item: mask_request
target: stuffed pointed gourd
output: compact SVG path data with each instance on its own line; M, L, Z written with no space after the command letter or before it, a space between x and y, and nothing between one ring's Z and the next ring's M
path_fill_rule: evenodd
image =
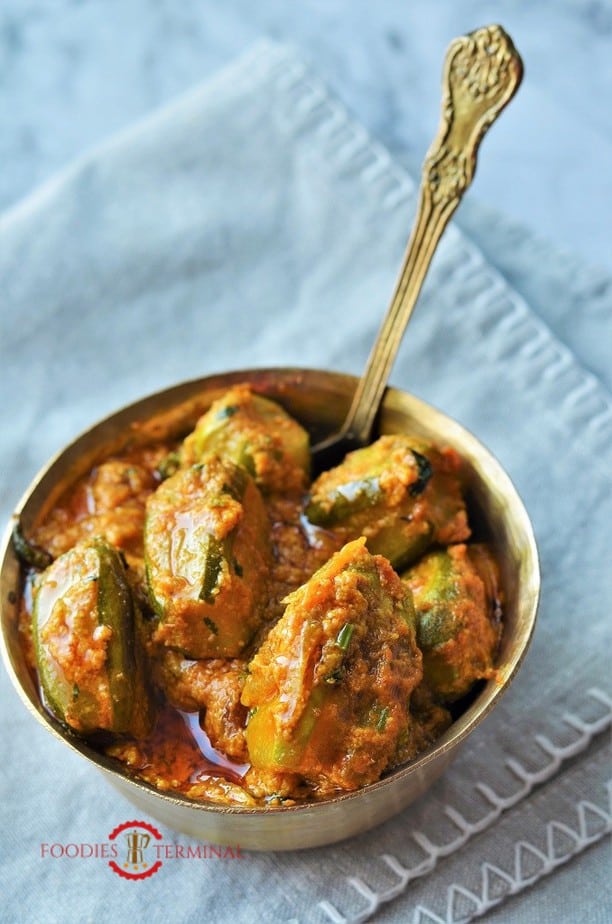
M422 676L421 656L416 645L411 595L385 559L368 553L364 539L345 544L307 583L287 597L285 612L250 663L241 700L250 710L246 733L248 752L253 765L264 770L295 772L321 788L351 790L378 779L392 757L409 721L408 707L411 693Z
M157 644L176 649L191 658L236 657L246 647L264 618L270 553L268 520L259 491L246 471L227 459L211 455L202 463L177 472L161 484L147 502L144 539L147 586L152 605L159 618L153 639Z
M349 453L340 465L324 473L313 483L305 513L311 523L329 529L347 541L364 535L370 552L386 556L396 569L415 561L433 543L445 544L464 540L469 537L469 528L458 476L459 458L452 450L441 450L420 444L408 435L386 435L367 447Z
M153 715L152 701L145 683L136 609L121 557L104 539L94 538L79 543L56 559L36 582L33 613L33 634L40 681L46 703L59 720L80 734L88 736L101 732L140 737L150 728Z
M417 619L417 641L423 653L424 680L439 701L450 702L466 694L477 680L490 678L494 672L494 662L501 632L501 613L498 569L490 552L482 545L468 546L462 544L429 553L402 576L413 592Z
M276 402L253 393L247 385L237 385L212 404L209 410L199 420L194 431L186 438L179 451L179 461L183 466L200 462L209 454L214 453L228 458L246 469L264 493L302 491L307 484L310 461L308 433Z

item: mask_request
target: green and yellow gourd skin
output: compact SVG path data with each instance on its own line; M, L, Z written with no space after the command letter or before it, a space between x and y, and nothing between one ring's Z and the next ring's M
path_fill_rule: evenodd
M246 648L265 617L270 552L268 519L259 491L246 471L225 457L209 456L201 463L180 470L163 482L148 500L144 536L145 565L149 597L159 621L152 640L157 644L178 650L190 658L236 657Z
M377 779L392 757L410 719L408 709L411 692L422 677L421 656L416 646L411 595L384 558L368 553L362 538L344 546L305 584L287 598L285 612L250 663L241 701L250 711L245 735L252 765L263 770L294 772L319 786L351 790Z
M93 736L99 733L140 737L150 730L154 715L154 705L145 676L138 614L121 555L103 539L98 537L79 543L55 560L36 581L32 622L34 642L39 678L46 704L60 721L83 736Z
M462 485L470 471L451 448L432 446L417 435L389 433L309 483L309 435L281 406L253 389L266 390L263 376L255 385L237 384L210 405L210 393L151 426L165 441L131 443L84 475L28 537L17 525L13 542L31 581L33 640L43 702L61 723L153 786L200 800L243 805L285 804L356 790L426 750L459 714L476 682L492 678L501 630L500 575L488 548L465 544L470 536ZM219 775L201 762L202 731L221 758ZM210 406L183 442L185 414L204 406ZM21 630L31 608L27 597L21 609Z
M423 653L424 680L438 701L449 703L462 697L470 690L475 682L493 676L495 659L501 632L501 615L498 571L494 558L484 545L458 545L430 552L401 576L412 590L415 605L417 624L417 641Z
M346 542L365 535L370 552L385 556L396 569L406 567L433 545L466 540L470 533L458 475L459 461L454 453L419 444L411 437L404 435L388 435L380 438L371 445L348 454L340 465L322 474L312 485L305 513L309 522L334 532Z
M223 456L246 470L264 494L302 492L307 485L310 465L310 453L309 434L278 403L255 393L247 385L237 385L212 404L210 408L199 420L194 430L184 441L178 452L178 462L183 466L199 463L212 454Z

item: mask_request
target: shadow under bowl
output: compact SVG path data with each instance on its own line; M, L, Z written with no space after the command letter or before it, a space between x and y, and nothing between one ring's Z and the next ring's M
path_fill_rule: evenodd
M255 850L282 850L321 846L361 833L393 816L423 794L446 768L464 741L492 710L518 670L525 655L535 626L540 582L537 552L531 523L515 487L499 463L475 437L449 417L405 392L388 388L379 419L379 433L408 432L458 451L465 465L468 509L475 538L490 542L500 564L504 599L504 625L495 678L483 683L460 716L429 749L410 762L391 771L379 781L355 792L337 795L323 801L288 806L252 808L193 802L186 798L161 792L128 774L122 767L68 731L43 708L36 680L28 667L18 632L19 599L23 589L23 574L10 540L14 520L8 526L0 548L0 590L3 656L12 681L29 710L50 732L97 767L109 782L140 810L173 829L209 842ZM210 404L233 384L249 381L256 390L279 402L311 432L313 442L338 430L347 412L358 379L330 371L273 368L230 372L180 384L131 404L86 431L48 463L31 484L14 512L26 531L48 513L65 489L111 452L185 434Z

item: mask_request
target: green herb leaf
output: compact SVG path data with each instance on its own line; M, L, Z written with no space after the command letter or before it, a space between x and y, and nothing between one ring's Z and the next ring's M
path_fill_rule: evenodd
M409 492L411 496L418 496L424 491L433 473L433 470L430 461L424 456L415 450L411 450L417 466L417 479L410 487Z
M336 645L344 651L348 649L355 627L354 624L346 623L340 630L336 639Z
M216 595L215 592L222 573L223 563L223 553L222 544L212 536L207 536L204 560L204 572L202 578L202 587L200 593L200 599L209 604L214 604Z
M15 552L21 561L27 565L41 571L46 569L52 563L53 559L51 555L44 549L29 541L25 536L22 529L20 521L15 524L12 534L12 541Z
M177 472L180 466L180 455L176 452L170 452L160 463L157 469L159 476L162 480L165 480Z

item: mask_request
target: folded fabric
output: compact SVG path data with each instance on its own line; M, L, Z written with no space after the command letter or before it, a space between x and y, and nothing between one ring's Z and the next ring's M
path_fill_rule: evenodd
M570 253L560 250L515 222L510 221L496 210L467 196L458 215L461 227L477 245L485 258L496 268L513 289L522 295L529 305L561 341L570 348L578 362L600 380L609 392L612 388L612 371L609 359L609 345L605 332L612 317L612 279L600 268L588 265Z
M582 889L557 870L610 829L604 730L610 723L607 602L612 596L607 562L612 433L612 399L603 381L597 305L589 316L589 331L568 324L556 335L525 303L455 226L444 237L393 372L392 384L419 395L466 425L496 454L515 482L533 519L544 569L539 625L529 655L510 691L425 799L374 831L332 847L289 854L249 854L241 862L166 863L158 875L136 885L113 876L104 864L41 856L41 843L98 842L135 811L88 766L35 725L2 674L2 716L11 759L5 762L4 829L8 848L3 868L6 919L65 923L116 919L239 922L355 922L368 920L464 922L504 904L503 921L533 921L534 895L544 894L556 922L586 920L595 895ZM0 218L0 289L2 297L4 399L0 411L4 474L1 501L4 517L37 468L85 425L151 390L220 370L292 364L360 373L392 289L414 209L414 183L342 108L290 50L266 43L190 94L89 154ZM518 281L539 291L552 272L535 249L530 267L526 250ZM588 870L603 880L604 855L596 850ZM587 307L610 289L581 293ZM535 883L535 893L507 900Z

